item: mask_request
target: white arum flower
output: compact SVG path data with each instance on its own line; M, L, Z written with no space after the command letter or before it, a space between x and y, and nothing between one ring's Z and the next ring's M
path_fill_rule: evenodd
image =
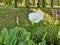
M44 18L42 14L38 12L32 12L34 13L30 13L28 18L29 18L30 21L34 23L38 23L40 21Z

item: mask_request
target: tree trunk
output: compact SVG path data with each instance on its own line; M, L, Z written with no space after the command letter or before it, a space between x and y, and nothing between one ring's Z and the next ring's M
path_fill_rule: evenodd
M46 0L43 0L42 5L42 7L46 7L45 6L46 2L45 4Z
M40 7L40 0L38 0L37 6Z
M17 7L17 0L15 0L15 7Z
M29 0L26 0L26 7L28 8L30 4Z
M53 0L51 0L51 7L53 7Z

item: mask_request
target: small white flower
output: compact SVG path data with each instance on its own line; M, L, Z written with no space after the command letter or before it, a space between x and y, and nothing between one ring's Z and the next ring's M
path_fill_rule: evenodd
M36 23L37 23L43 19L44 18L42 14L38 12L32 12L34 13L30 13L28 18L29 18L30 21Z

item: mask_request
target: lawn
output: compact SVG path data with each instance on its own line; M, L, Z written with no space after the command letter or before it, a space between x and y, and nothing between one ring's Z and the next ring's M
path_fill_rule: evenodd
M20 21L21 22L23 22L19 25L23 27L25 24L26 23L27 24L28 23L28 19L27 18L29 17L27 17L29 12L30 12L29 9L25 8L15 8L3 7L4 8L0 8L0 30L2 26L3 27L12 28L16 26L17 26L16 23L16 17L19 17Z

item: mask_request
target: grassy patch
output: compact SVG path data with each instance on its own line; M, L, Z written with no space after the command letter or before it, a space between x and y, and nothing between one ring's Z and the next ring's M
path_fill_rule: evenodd
M29 12L29 9L25 8L13 8L9 7L11 8L7 7L3 7L1 8L0 9L0 28L3 27L12 28L16 26L17 26L16 23L16 17L19 17L20 21L20 26L23 26L25 23L25 21L27 25L28 21L27 16ZM23 24L22 25L22 23L23 23Z
M26 27L27 26L28 28L30 21L28 19L28 15L30 11L30 9L34 9L33 8L37 10L40 9L44 11L44 10L49 11L47 10L53 9L49 7L50 8L45 7L47 8L40 8L32 7L28 9L29 8L21 7L16 8L12 7L0 7L0 29L3 27L12 28L16 26L17 26L16 21L16 17L20 18L19 19L20 25L22 27ZM55 9L60 9L58 8L53 8Z

